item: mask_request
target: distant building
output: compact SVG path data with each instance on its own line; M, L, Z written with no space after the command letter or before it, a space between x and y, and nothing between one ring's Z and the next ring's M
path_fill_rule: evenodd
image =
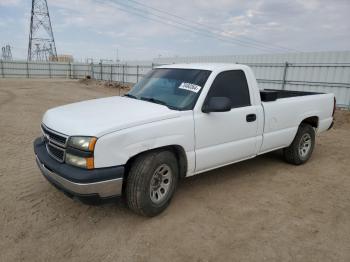
M68 55L62 54L61 55L57 55L57 62L73 62L74 60L73 56L72 55ZM50 61L54 61L53 60L50 56Z

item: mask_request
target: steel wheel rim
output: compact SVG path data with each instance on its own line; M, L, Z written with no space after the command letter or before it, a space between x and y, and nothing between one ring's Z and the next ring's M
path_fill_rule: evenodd
M167 165L165 164L161 164L155 171L152 176L150 184L150 197L152 202L156 204L162 203L161 202L165 199L166 199L169 193L171 185L173 180L171 168Z
M302 136L302 137L299 144L299 155L304 158L305 157L307 156L310 151L312 143L312 140L310 134L307 133Z

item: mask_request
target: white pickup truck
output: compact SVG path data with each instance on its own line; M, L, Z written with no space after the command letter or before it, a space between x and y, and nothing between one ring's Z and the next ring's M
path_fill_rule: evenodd
M41 126L43 135L35 140L34 147L37 163L43 174L52 184L71 196L106 198L123 195L128 205L133 211L146 216L156 216L167 207L175 191L179 179L254 157L267 152L283 148L286 161L297 165L305 163L311 156L315 143L315 134L328 130L332 126L335 107L335 95L308 92L260 90L252 71L248 66L235 64L184 64L158 67L150 72L123 97L117 96L80 102L51 109L45 113Z

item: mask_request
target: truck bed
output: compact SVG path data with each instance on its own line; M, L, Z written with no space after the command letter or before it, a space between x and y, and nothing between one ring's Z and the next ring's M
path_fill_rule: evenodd
M278 99L285 98L302 96L317 95L323 93L311 92L299 91L283 90L265 89L260 91L260 95L261 99L263 102L274 101Z

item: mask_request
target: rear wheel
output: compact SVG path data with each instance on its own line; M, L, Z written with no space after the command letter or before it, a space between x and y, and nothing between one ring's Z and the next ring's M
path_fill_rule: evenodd
M312 154L314 148L315 142L315 131L313 127L311 125L307 124L301 124L299 127L298 131L291 145L288 147L284 149L284 157L287 162L292 164L299 165L304 163L308 161Z
M153 151L141 155L133 162L127 178L126 191L126 200L130 209L139 214L146 216L154 216L160 213L168 206L175 191L177 184L179 174L177 160L173 153L169 151Z

